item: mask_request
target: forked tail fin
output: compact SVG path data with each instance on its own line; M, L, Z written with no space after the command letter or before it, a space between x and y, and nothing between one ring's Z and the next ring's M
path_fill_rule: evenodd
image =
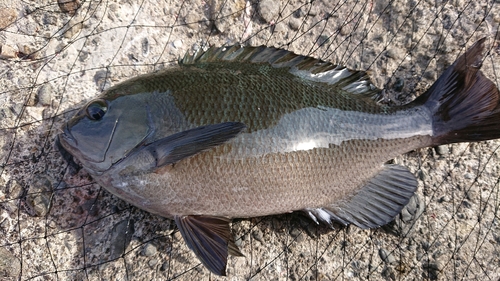
M500 93L494 83L484 76L480 69L482 62L485 37L477 42L455 61L424 94L417 98L415 102L423 104L433 113L433 144L436 145L461 142L473 142L500 138Z

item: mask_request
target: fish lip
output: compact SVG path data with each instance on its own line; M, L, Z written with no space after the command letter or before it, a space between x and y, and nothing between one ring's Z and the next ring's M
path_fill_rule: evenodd
M75 147L79 144L78 143L73 135L69 129L69 124L67 123L63 126L62 131L63 132L59 135L63 137L62 138L63 142L73 147Z

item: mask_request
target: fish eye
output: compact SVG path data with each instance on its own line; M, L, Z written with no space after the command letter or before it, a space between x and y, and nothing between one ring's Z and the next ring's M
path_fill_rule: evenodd
M102 119L105 114L107 110L107 105L106 101L100 99L93 101L87 105L86 112L86 114L89 119L94 121L98 121Z

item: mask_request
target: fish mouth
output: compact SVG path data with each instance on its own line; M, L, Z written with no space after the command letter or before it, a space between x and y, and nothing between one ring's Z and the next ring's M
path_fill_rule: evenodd
M68 145L72 147L76 147L78 144L78 143L73 135L69 129L68 123L66 123L61 129L63 130L62 131L59 135L59 141L60 141L62 146L64 146ZM64 148L67 149L67 147Z

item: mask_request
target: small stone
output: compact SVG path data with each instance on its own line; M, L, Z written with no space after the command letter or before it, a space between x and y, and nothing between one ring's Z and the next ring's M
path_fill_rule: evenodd
M44 25L56 25L58 24L57 17L48 13L44 15L43 20Z
M400 78L401 77L397 77L396 80L393 85L393 89L398 92L401 92L403 89L405 85L405 83L404 79Z
M79 0L58 0L58 5L62 12L67 13L73 16L81 5Z
M145 245L141 253L144 257L145 256L149 257L155 255L157 252L157 248L151 243L149 243Z
M106 70L100 70L96 72L94 76L94 81L96 84L99 90L102 91L110 87L111 83L109 77L110 77L110 73Z
M52 86L50 85L52 84L43 84L38 90L37 94L37 98L38 104L39 104L43 106L50 106L52 102L53 96L54 91Z
M428 276L425 276L429 279L434 280L438 280L440 271L442 266L440 263L433 261L426 263L423 264L424 273Z
M290 235L295 238L296 237L300 235L301 233L301 231L297 228L292 228L290 231Z
M313 16L317 16L315 15L319 14L319 8L315 6L312 6L308 12L308 15Z
M291 29L296 31L299 30L300 26L302 22L299 19L295 18L290 18L289 23L289 25Z
M438 203L449 202L450 200L448 195L446 195L442 196L442 197L438 199Z
M158 260L156 259L151 259L150 261L149 259L148 265L153 268L154 267L158 264Z
M436 74L436 72L434 71L426 71L425 73L424 71L423 77L432 81L435 81L437 79Z
M83 27L83 23L80 21L72 20L67 24L67 28L64 32L64 37L68 39L70 39L72 38L81 31Z
M298 9L293 12L293 16L296 18L300 18L304 16L305 14L303 10L301 9L303 8L300 8Z
M397 57L396 52L392 49L387 49L386 54L387 57L392 58L393 58L393 59Z
M274 21L278 19L280 6L278 1L271 0L263 0L259 2L259 12L261 16L266 23L269 23Z
M235 245L239 247L241 247L243 239L242 241L242 237L240 237L235 240Z
M197 15L193 13L188 13L184 19L185 24L191 29L196 30L198 30L199 26L199 21Z
M425 173L423 170L419 170L418 173L418 175L419 179L425 182L425 181L427 177L426 171Z
M17 18L17 14L18 14L16 10L12 8L0 8L0 30L5 29L15 22Z
M14 256L11 252L3 247L0 247L0 276L3 277L15 277L11 279L8 280L14 280L18 278L21 272L21 264L18 258Z
M134 224L134 220L125 219L121 221L114 225L111 231L110 242L110 259L115 259L120 257L124 254L126 249L130 243L133 235L135 231Z
M449 14L445 14L442 20L442 25L444 29L449 30L453 27L453 22Z
M18 56L16 55L17 51L15 49L8 45L0 45L0 59L10 59L15 58Z
M422 248L426 251L428 251L429 250L431 245L430 244L428 241L423 241L422 244Z
M451 153L455 156L460 156L467 151L467 149L469 145L469 143L458 143L460 144L455 144L451 146Z
M256 230L252 232L252 234L253 238L262 243L263 243L263 234L261 230L260 229L256 229Z
M176 40L173 42L173 46L178 49L179 48L181 48L183 44L181 40Z
M442 145L435 147L435 150L438 155L444 156L449 154L449 150L448 145Z
M384 248L380 248L379 251L379 255L384 262L388 264L395 264L397 262L395 257L394 257L393 253L388 253Z
M112 12L117 12L119 8L119 7L116 3L112 3L108 5L109 10Z
M51 198L53 189L52 184L47 176L38 175L33 178L31 186L29 187L28 194L26 197L26 202L29 209L31 209L27 211L33 216L40 217L47 215L51 207Z
M13 180L8 183L8 187L9 193L8 191L9 197L9 198L14 199L20 198L23 192L23 190L22 186L18 181L14 180Z
M149 53L149 42L147 38L143 38L141 41L141 47L143 56L147 56Z
M394 269L393 269L390 267L385 267L382 272L382 276L388 279L389 280L396 280L396 275Z
M469 209L472 207L471 203L467 202L469 201L463 200L461 204L463 206L466 208L470 208Z

